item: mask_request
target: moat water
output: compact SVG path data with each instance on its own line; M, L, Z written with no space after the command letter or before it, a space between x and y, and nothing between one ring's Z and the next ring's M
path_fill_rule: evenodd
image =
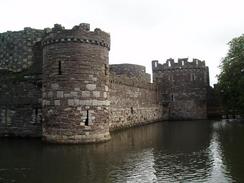
M93 145L52 145L43 143L38 139L32 140L0 139L0 183L90 183L117 182L121 183L128 182L148 183L153 182L221 182L244 182L244 123L238 122L214 121L183 121L179 122L164 122L117 132L112 134L112 140L106 143Z

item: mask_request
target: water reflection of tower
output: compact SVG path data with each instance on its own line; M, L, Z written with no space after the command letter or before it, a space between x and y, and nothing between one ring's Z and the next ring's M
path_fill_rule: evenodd
M221 130L225 125L225 123L218 122L214 122L213 124L212 122L212 128L213 126L211 141L208 149L210 161L211 161L211 171L208 180L208 182L231 182L231 180L229 176L228 178L226 166L223 160L223 153L220 141L219 139L220 135L219 133Z
M155 173L159 182L165 182L169 181L173 182L182 181L192 181L197 180L201 178L201 180L207 180L209 173L211 164L207 150L209 146L211 138L211 130L210 126L208 122L197 122L195 121L189 122L172 122L164 124L164 128L162 128L161 136L158 140L157 145L154 149L153 153L155 162L154 169L155 167Z

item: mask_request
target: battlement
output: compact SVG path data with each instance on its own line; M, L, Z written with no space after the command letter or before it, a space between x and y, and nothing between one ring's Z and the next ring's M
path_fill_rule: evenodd
M82 23L79 25L74 26L72 29L65 29L63 26L59 24L55 24L54 26L49 33L44 39L41 44L44 46L51 44L62 43L72 42L88 44L96 45L104 47L110 50L110 34L107 33L98 28L94 29L94 31L90 31L90 24Z
M193 59L191 63L190 61L189 63L188 58L179 58L177 63L176 61L175 63L174 59L170 58L166 60L166 63L162 64L159 63L158 60L153 60L152 63L152 67L153 71L156 70L164 70L177 69L181 69L188 68L186 69L193 68L206 68L204 59L203 61L202 61L198 59Z

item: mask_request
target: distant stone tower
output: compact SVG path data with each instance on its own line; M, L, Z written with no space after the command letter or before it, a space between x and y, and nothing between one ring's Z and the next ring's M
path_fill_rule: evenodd
M108 109L109 105L108 96L108 85L109 81L108 70L108 65L110 45L110 35L98 29L90 31L90 24L81 24L72 28L71 30L64 29L61 25L56 24L48 36L46 36L42 42L43 50L43 124L43 139L49 142L62 143L88 143L92 142L105 141L110 139L109 126L109 116Z
M178 63L175 63L173 59L169 59L163 64L159 64L157 60L153 61L152 62L153 78L153 82L157 84L160 92L160 100L162 104L168 106L169 111L169 118L172 120L177 120L200 119L207 119L207 93L209 85L209 71L207 66L205 66L205 61L201 61L197 59L193 59L192 63L188 61L187 57L182 59L178 59Z

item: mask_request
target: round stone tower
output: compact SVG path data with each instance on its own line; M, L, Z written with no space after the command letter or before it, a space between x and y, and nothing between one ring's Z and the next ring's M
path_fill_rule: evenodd
M65 29L60 25L56 24L50 33L42 40L43 50L43 135L43 139L49 142L60 143L91 143L110 140L109 125L109 116L108 109L109 105L108 96L108 85L109 81L108 70L108 65L110 45L110 35L98 29L90 31L90 24L81 24L69 30Z

